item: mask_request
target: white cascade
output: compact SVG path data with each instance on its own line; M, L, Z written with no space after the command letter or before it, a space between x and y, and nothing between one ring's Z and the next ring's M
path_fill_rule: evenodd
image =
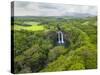
M64 42L63 33L60 31L58 31L58 42L59 44L63 44Z
M63 44L64 43L63 34L61 31L61 43Z

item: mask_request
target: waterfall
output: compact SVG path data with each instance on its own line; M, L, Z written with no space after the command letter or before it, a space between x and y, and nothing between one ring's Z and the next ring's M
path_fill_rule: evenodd
M63 44L64 42L63 33L60 31L56 32L58 33L58 42L59 44Z
M58 31L58 43L60 44L61 43L60 38L60 31Z
M61 31L61 39L62 45L64 43L63 34Z

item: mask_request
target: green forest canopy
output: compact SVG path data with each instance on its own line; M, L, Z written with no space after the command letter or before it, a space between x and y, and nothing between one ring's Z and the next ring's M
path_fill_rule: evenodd
M98 68L97 67L97 26L96 21L97 23L97 19L96 17L78 18L71 19L46 17L40 17L36 18L32 17L34 18L15 18L14 25L12 25L12 31L14 31L14 64L15 73L22 73L37 72L41 72L56 71L60 71L75 70L94 69ZM57 37L56 32L58 31L57 26L59 24L61 29L64 34L64 41L67 42L63 45L58 45L56 42ZM14 26L14 30L13 29Z

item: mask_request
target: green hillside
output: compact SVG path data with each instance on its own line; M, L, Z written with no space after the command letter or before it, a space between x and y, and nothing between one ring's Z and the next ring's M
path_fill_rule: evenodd
M20 73L39 72L44 72L61 71L76 70L95 69L97 68L97 18L95 17L79 18L67 19L63 18L47 17L38 17L26 18L24 19L20 17L21 18L16 17L15 20L14 25L12 25L12 33L14 30L14 65L15 73ZM62 32L63 32L64 36L64 42L66 43L62 44L63 45L57 43L57 32L59 31L59 27Z

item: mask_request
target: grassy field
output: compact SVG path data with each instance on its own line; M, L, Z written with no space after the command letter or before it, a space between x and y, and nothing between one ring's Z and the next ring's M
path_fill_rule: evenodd
M24 24L34 25L38 25L40 23L38 22L28 21L30 22L24 22Z
M33 22L28 22L24 24L29 24L29 26L24 26L18 25L14 25L14 30L22 30L22 29L31 31L35 31L44 30L45 29L44 26L40 25L37 24L39 23ZM30 27L30 25L31 25L31 26Z

